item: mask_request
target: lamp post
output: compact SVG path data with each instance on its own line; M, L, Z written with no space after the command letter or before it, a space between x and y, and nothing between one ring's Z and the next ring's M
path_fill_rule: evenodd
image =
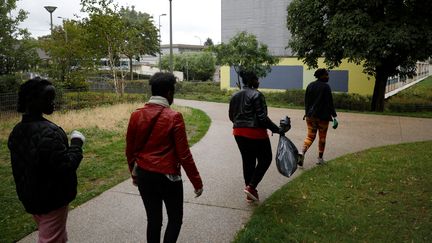
M158 23L159 29L158 27L159 35L158 37L159 41L159 71L161 71L161 30L160 17L162 16L166 16L165 12L164 14L159 15L159 25Z
M170 57L169 61L170 67L170 72L173 73L173 58L172 41L172 0L169 0L169 5L170 3L169 7L170 13Z
M65 18L64 18L60 16L58 16L58 18L63 20L63 28L65 32L65 42L68 43L68 36L66 27L65 22Z
M201 44L202 46L202 42L200 37L198 36L194 36L194 37L199 39L200 46Z
M52 36L53 24L52 18L52 14L56 9L58 7L52 6L44 6L44 7L50 14L50 28L51 34Z

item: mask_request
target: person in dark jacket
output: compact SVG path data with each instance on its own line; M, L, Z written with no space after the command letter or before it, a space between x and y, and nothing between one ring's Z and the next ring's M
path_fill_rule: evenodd
M304 158L305 154L315 139L318 131L319 139L318 147L319 151L317 164L321 165L325 163L323 156L325 148L327 131L328 129L329 121L333 121L333 128L337 127L338 122L336 118L337 116L334 106L331 88L328 84L329 77L327 69L317 69L314 74L317 80L309 84L306 90L305 97L305 114L308 132L302 148L302 152L299 156L299 165L303 167Z
M182 166L193 186L196 197L200 196L204 190L201 178L189 148L184 121L181 113L171 109L169 105L173 104L176 79L171 73L156 73L150 80L152 95L143 108L138 109L131 114L126 135L126 154L127 160L134 184L137 185L144 204L147 216L147 243L160 242L162 219L162 202L165 205L168 217L168 221L163 242L176 242L181 229L183 214L183 187L181 173Z
M18 97L18 112L23 113L21 121L13 129L9 137L8 146L10 151L13 174L19 199L28 213L32 214L37 224L39 232L39 242L67 242L66 223L69 203L76 198L77 191L77 178L76 171L83 157L82 148L85 138L80 132L74 130L71 134L71 142L69 146L67 136L63 129L50 121L44 118L43 114L52 114L54 110L55 88L49 81L38 78L29 80L20 86Z
M248 202L259 201L258 193L256 188L264 176L272 161L272 154L270 141L268 136L267 129L271 130L274 133L282 133L282 129L272 122L267 113L267 108L265 98L263 94L256 89L259 87L259 81L257 76L254 72L246 71L240 71L240 76L244 85L243 89L234 94L230 100L229 111L229 117L233 124L233 134L240 151L242 157L243 167L243 173L245 185L244 191Z

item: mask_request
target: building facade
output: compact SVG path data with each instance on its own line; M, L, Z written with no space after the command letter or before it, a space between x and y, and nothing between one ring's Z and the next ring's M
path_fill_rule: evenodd
M287 7L292 0L222 0L221 5L221 38L222 42L227 42L239 32L244 31L255 35L259 41L268 45L270 52L276 56L291 56L292 54L290 50L286 48L291 35L286 26L287 12Z
M315 80L313 76L314 70L311 70L293 55L292 51L287 47L291 35L286 25L287 15L287 9L292 0L222 0L221 5L221 36L222 42L227 42L238 33L244 31L253 34L257 37L258 41L267 45L272 55L281 57L280 63L272 68L272 70L262 81L260 87L271 90L305 89L309 83ZM363 67L343 60L340 66L329 71L330 78L329 83L333 91L339 92L356 93L364 95L372 95L374 87L375 78L367 75L363 72ZM408 86L412 82L416 82L430 75L429 70L429 63L419 63L417 65L417 76L412 79L401 79L397 77L393 77L388 81L387 92L390 95ZM221 88L235 88L237 79L236 72L231 68L222 66L220 75L221 79ZM323 58L319 58L318 63L320 68L328 68L324 63Z

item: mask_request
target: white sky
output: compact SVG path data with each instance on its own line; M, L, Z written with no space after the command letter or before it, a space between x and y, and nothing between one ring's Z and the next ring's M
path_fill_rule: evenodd
M172 0L172 6L173 40L173 44L203 44L208 37L212 39L215 44L220 42L221 36L221 0ZM50 16L43 6L56 6L57 8L53 13L53 25L61 25L62 21L59 17L71 19L78 19L73 15L86 16L81 11L80 0L17 0L17 9L22 9L28 12L28 18L19 26L27 29L31 32L33 37L36 37L49 34L50 24ZM169 44L169 0L114 0L120 6L135 6L136 11L145 12L153 16L154 23L158 28L159 15L164 13L168 15L160 17L161 29L161 39L162 44Z

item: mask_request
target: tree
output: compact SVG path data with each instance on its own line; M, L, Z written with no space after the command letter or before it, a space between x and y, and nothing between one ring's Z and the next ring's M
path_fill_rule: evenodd
M86 42L88 46L88 50L92 50L93 54L97 60L106 57L108 58L108 63L114 79L114 86L117 94L123 95L125 86L124 78L118 79L117 75L116 62L120 57L126 34L126 28L117 10L117 5L113 5L113 0L81 0L82 10L88 13L89 17L83 20L87 34L86 37Z
M93 67L94 62L92 56L87 49L85 36L86 32L82 23L78 21L70 20L63 21L63 26L58 26L54 27L50 36L42 37L39 40L41 48L47 52L51 59L51 64L49 64L48 75L53 79L61 83L62 86L72 89L77 89L85 87L84 79L80 77L81 71Z
M230 40L227 44L223 43L214 47L213 50L215 52L218 65L227 65L234 68L238 76L237 85L240 89L241 86L239 76L239 72L242 70L254 71L258 77L265 77L271 70L271 66L276 64L279 62L279 58L272 56L269 51L267 45L258 42L255 36L246 32L240 32Z
M206 81L211 79L215 71L215 67L216 61L214 56L209 52L201 52L199 53L191 53L177 54L173 56L173 66L174 70L183 72L185 76L186 80L197 80ZM169 55L164 55L161 62L162 69L169 69Z
M148 14L135 11L134 6L131 8L121 8L119 13L121 18L123 21L126 28L124 43L121 53L129 58L130 76L131 80L133 79L132 62L133 58L139 59L139 55L144 55L146 54L155 56L159 52L159 48L158 31L153 22L152 17Z
M208 47L213 46L214 46L214 44L211 38L207 38L205 42L204 41L204 46Z
M287 25L292 34L292 38L289 42L289 46L308 66L316 68L318 57L324 57L326 64L331 68L339 65L344 57L350 62L363 65L364 72L375 77L375 83L371 107L372 111L384 111L384 101L385 89L388 78L395 75L410 76L415 73L415 65L417 60L426 60L432 53L432 19L429 15L432 11L432 2L421 0L407 0L365 1L349 0L345 1L325 0L293 0L288 7Z
M20 23L26 19L27 13L21 9L16 12L15 17L10 12L16 9L16 0L5 0L0 6L0 75L8 74L12 74L18 71L28 70L35 63L36 59L34 41L30 37L30 35L26 29L21 29L18 27Z

